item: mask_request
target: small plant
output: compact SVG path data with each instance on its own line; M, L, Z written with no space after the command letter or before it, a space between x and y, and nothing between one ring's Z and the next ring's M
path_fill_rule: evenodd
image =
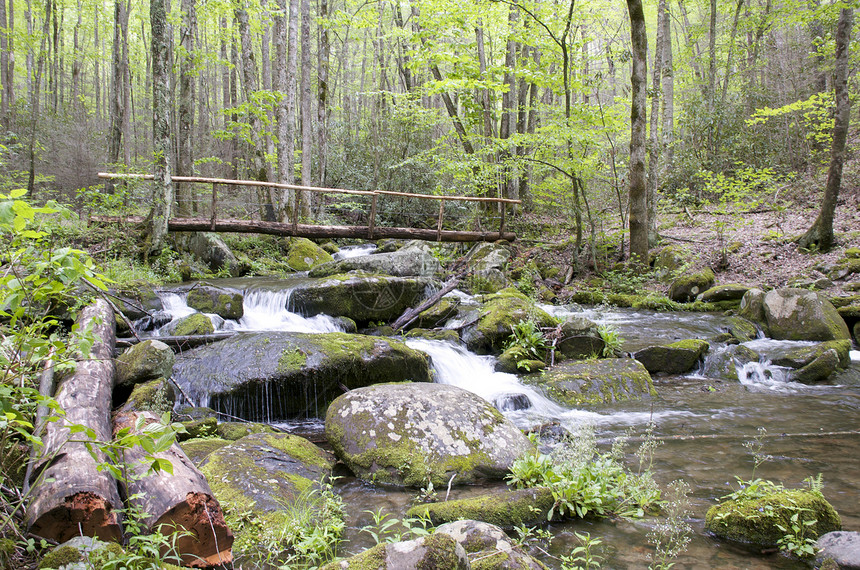
M592 538L590 534L586 532L581 533L574 530L575 536L579 542L579 546L574 547L568 555L561 556L562 566L562 570L588 570L592 568L600 568L603 559L593 551L602 544L602 540L598 538Z
M523 320L511 326L511 334L506 344L506 349L517 347L522 349L527 357L542 360L544 359L547 346L546 336L532 320Z
M651 555L652 564L648 568L654 570L667 570L675 565L673 561L680 554L685 551L690 539L692 528L686 520L690 515L688 496L691 487L683 480L677 480L669 484L667 494L667 501L663 509L665 518L657 523L651 532L647 536L650 543L655 546L655 550Z
M374 511L364 511L371 515L373 520L372 524L363 526L359 531L370 535L376 544L398 542L429 535L430 519L425 517L409 517L400 519L385 512L381 508Z
M615 328L610 325L603 324L598 326L598 334L605 344L602 351L602 357L610 357L623 346L624 340Z

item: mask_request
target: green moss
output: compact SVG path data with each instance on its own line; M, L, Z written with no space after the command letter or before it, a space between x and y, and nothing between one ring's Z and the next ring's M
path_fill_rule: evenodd
M199 465L203 461L213 452L231 443L229 440L218 438L193 438L180 443L180 446L187 456L195 465Z
M46 555L40 562L38 566L39 569L56 569L69 564L82 561L83 557L81 553L78 549L71 546L60 546Z
M846 258L853 259L860 259L860 248L853 247L845 250L844 255Z
M330 563L324 566L321 570L339 570L346 567L350 570L386 570L386 549L387 545L384 543L377 545L341 562ZM449 567L438 567L441 568L455 568L454 565Z
M324 470L330 470L333 466L330 458L324 451L309 441L301 437L288 434L267 434L262 437L268 444L307 465L312 465Z
M204 335L214 333L214 327L210 319L205 315L201 313L195 313L180 320L173 329L172 334L176 336L181 336Z
M0 538L0 569L6 570L7 569L11 569L11 561L16 549L15 541L8 538Z
M131 411L151 411L160 414L171 410L175 401L175 394L172 386L164 378L160 378L144 383L136 384L126 402L121 408L122 412Z
M563 405L570 407L593 404L599 404L639 399L644 396L656 397L652 379L643 365L634 359L606 359L570 362L561 364L540 375L531 375L523 378L526 383L542 387L549 397Z
M203 313L212 313L217 314L226 319L240 319L243 315L243 297L241 293L224 291L211 287L207 286L193 289L187 294L186 301L189 307Z
M101 545L98 549L89 554L89 561L93 566L93 568L101 568L107 565L108 562L112 560L116 560L124 555L125 553L122 547L118 543L110 542ZM168 570L171 565L164 565L162 570Z
M712 507L707 512L705 526L706 530L726 539L767 548L776 547L778 540L786 534L779 529L777 524L789 529L791 516L798 511L802 521L817 521L806 527L806 536L814 539L828 532L841 529L841 520L838 514L821 494L805 490L785 490L776 491L757 499L728 500Z
M694 351L692 352L702 353L708 350L709 344L707 341L699 339L685 339L666 345L669 348L673 348Z
M287 260L288 265L296 271L307 271L320 264L333 261L333 257L329 253L306 238L293 238L290 243Z
M218 424L217 432L220 438L231 441L235 441L252 434L259 433L275 432L268 424L241 422L223 422Z
M307 354L306 354L297 348L292 350L284 351L279 359L277 371L283 374L295 371L304 367L307 361Z
M189 439L209 437L215 435L217 431L217 419L212 417L184 422L181 422L185 428L187 433L183 434L179 434L178 438L181 442Z
M509 491L465 499L418 505L407 510L407 516L429 518L434 525L460 520L476 520L490 523L505 529L511 529L523 524L532 525L546 522L548 514L555 501L551 489L543 487Z

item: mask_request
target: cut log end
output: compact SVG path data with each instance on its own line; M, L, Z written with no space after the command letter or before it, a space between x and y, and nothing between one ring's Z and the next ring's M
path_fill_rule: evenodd
M189 492L185 501L177 505L158 519L153 526L167 536L178 530L178 536L174 544L174 552L182 555L182 565L198 568L207 568L231 563L233 558L231 550L234 538L226 523L218 501L207 493ZM163 549L162 555L174 554Z
M47 512L34 522L30 529L31 533L40 537L53 540L62 543L77 536L92 536L104 541L121 542L122 533L117 514L113 509L111 504L103 498L92 492L80 492L65 498L61 504Z

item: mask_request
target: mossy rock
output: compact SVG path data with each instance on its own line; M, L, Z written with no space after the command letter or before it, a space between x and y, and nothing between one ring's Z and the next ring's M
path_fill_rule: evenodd
M837 356L837 365L842 368L849 366L850 360L851 340L836 340L821 343L811 346L790 347L784 350L775 353L771 355L770 359L773 364L790 368L799 369L809 364L827 352L833 350Z
M758 337L758 330L755 324L749 320L739 316L733 316L728 318L728 324L726 329L728 333L734 339L738 342L747 342Z
M718 537L763 548L774 548L785 534L777 525L789 528L791 516L799 511L800 521L816 521L805 528L805 536L815 539L824 534L841 529L841 519L830 503L819 493L806 490L786 490L773 491L758 499L727 500L710 508L706 514L705 529Z
M665 345L647 347L638 351L633 355L635 359L643 364L649 373L683 374L693 369L709 348L709 342L698 339L688 339Z
M560 326L561 337L556 344L556 352L561 358L572 359L582 359L602 356L606 344L600 336L597 325L585 317L572 314Z
M181 422L187 432L183 434L177 434L177 440L181 442L189 439L211 437L217 433L217 419L213 417Z
M226 440L235 441L252 434L259 433L275 433L275 431L271 426L262 423L240 422L223 422L218 424L217 431L218 436Z
M182 408L181 408L176 412L175 417L177 421L187 421L205 419L212 417L216 417L217 412L211 408L201 406L197 407L187 406Z
M860 248L853 247L851 248L847 248L844 253L844 257L850 259L860 259Z
M703 366L702 375L707 378L714 378L730 380L735 382L739 381L738 368L750 362L758 362L760 357L758 353L747 347L742 345L729 345L709 355Z
M196 348L188 352L178 361L174 371L174 381L189 394L207 394L209 404L214 410L252 421L267 421L324 416L330 402L343 393L343 387L353 389L378 383L404 381L427 382L431 380L429 358L425 353L410 348L396 339L343 333L316 334L283 332L242 333L215 344Z
M699 294L697 299L706 302L735 301L740 302L744 295L750 288L747 286L739 284L725 284L712 287Z
M858 321L858 322L854 324L853 331L854 338L856 343L860 344L860 321Z
M187 293L186 302L188 306L202 313L209 313L216 314L225 319L239 320L243 315L243 296L240 292L212 286L201 285L192 289Z
M73 568L100 568L111 560L115 560L124 554L122 547L114 542L106 542L87 536L78 536L58 546L41 560L38 569Z
M845 258L840 260L836 263L835 268L828 273L829 278L835 281L844 279L849 276L857 274L860 274L860 259L856 258Z
M410 324L410 327L421 328L425 329L432 328L441 327L450 319L457 316L460 303L459 298L443 297L438 303L431 307L420 313L414 322Z
M527 554L508 537L502 529L495 525L475 520L461 520L442 525L435 530L436 533L449 535L463 547L468 555L472 570L548 570L545 565Z
M125 284L122 288L111 291L117 308L128 318L133 321L148 317L152 314L163 309L161 298L156 294L155 290L158 286L149 282L137 280Z
M319 265L333 261L332 255L307 238L297 237L290 240L287 257L287 263L294 271L308 271Z
M573 408L589 404L598 404L641 399L657 395L650 375L644 366L634 359L620 359L611 358L605 359L563 362L540 375L525 376L522 380L528 384L542 387L549 397L564 406Z
M214 326L211 320L205 315L201 313L194 313L178 320L171 328L171 334L178 336L182 336L205 335L214 333Z
M770 338L783 340L830 341L828 340L850 339L850 333L845 322L827 298L821 294L813 291L786 288L768 292L764 298L764 311Z
M658 279L664 280L670 280L674 274L686 266L689 262L692 254L682 247L675 245L667 245L660 250L656 255L653 264Z
M322 264L312 269L309 275L315 278L320 278L353 272L359 272L400 277L432 277L441 271L441 264L433 255L429 247L426 243L418 241L411 241L396 251L377 253L353 257L328 263Z
M116 359L116 386L128 386L161 378L170 378L175 361L175 355L172 349L164 343L155 339L147 339L128 348Z
M838 314L845 320L847 321L850 319L860 319L860 303L839 307L837 310Z
M410 508L407 512L407 516L422 518L426 517L435 525L461 520L473 520L485 522L509 530L521 525L532 526L546 523L547 517L555 502L552 491L545 487L509 490L463 499L417 505Z
M322 570L429 570L467 570L471 568L467 555L463 547L447 534L434 534L407 541L379 544L355 556L323 566Z
M58 569L64 566L84 561L84 557L80 550L72 546L60 546L56 548L43 557L38 566L39 569Z
M435 340L453 343L459 343L460 340L459 335L456 330L448 329L443 329L431 330L420 328L416 328L408 331L405 336L407 338L420 338L430 340Z
M792 371L789 376L790 381L806 384L815 384L827 380L839 367L839 357L835 350L831 349L821 354L808 364L797 370Z
M125 403L120 407L119 412L131 412L150 411L159 414L171 411L176 401L176 397L173 386L164 378L159 378L148 382L136 384Z
M207 438L198 438L190 439L180 442L180 446L185 453L194 465L199 465L212 453L231 443L230 440L219 438L205 437Z
M327 241L327 242L320 244L320 248L332 255L340 251L340 247L332 241Z
M699 272L688 273L673 280L670 286L668 297L675 302L687 303L695 300L699 293L706 291L713 286L715 278L713 271L708 267Z
M764 308L765 291L757 288L752 288L744 294L739 307L738 315L741 317L766 328L767 324Z
M532 320L539 327L548 327L553 326L557 323L550 315L535 305L533 301L517 290L512 288L508 288L484 298L484 303L480 310L477 322L465 330L463 334L463 339L469 349L480 354L500 353L511 334L512 327L521 321Z
M417 487L425 486L428 481L439 487L446 485L454 478L454 484L467 484L483 479L499 479L505 476L516 459L533 448L531 442L507 419L485 400L472 393L455 386L431 383L376 385L347 392L332 403L326 416L325 431L327 439L335 453L358 477L379 483Z
M829 296L828 299L837 309L848 306L855 305L860 305L860 295L854 294L856 295L840 296Z
M519 362L529 360L529 354L523 347L517 345L507 348L496 360L495 371L512 374L516 374L520 372L518 365Z

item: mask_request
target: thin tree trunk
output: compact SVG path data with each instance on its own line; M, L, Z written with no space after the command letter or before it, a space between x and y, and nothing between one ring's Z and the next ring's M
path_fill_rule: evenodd
M31 103L30 136L28 153L29 159L28 187L28 192L30 199L35 201L36 197L35 178L36 156L35 152L38 121L40 113L40 95L42 72L44 67L45 57L45 50L51 16L51 10L52 4L51 0L46 0L46 8L45 19L43 24L39 55L36 72L31 91Z
M642 0L627 0L631 29L632 59L631 94L631 132L630 155L629 194L630 213L629 221L631 263L640 266L648 266L648 227L645 179L645 140L646 118L647 64L647 38Z
M326 187L328 147L328 120L329 108L328 104L329 90L330 42L329 37L328 24L325 23L329 16L328 0L319 0L319 17L322 22L319 27L319 56L318 83L318 104L317 108L318 126L318 158L319 162L318 179L320 186Z
M81 55L79 37L82 24L82 1L78 0L77 5L77 18L73 33L73 62L71 80L71 98L73 110L77 110L80 105L80 86L81 64Z
M665 14L663 20L663 55L662 88L663 93L662 102L662 137L664 156L664 172L671 170L674 159L674 81L673 54L671 36L671 21L669 3L665 2Z
M182 17L180 31L180 44L181 52L179 85L178 140L179 154L177 164L177 176L193 176L193 149L195 101L194 70L195 49L194 40L196 34L197 20L194 0L181 0ZM177 212L179 216L186 217L193 211L192 188L190 184L182 183L177 186Z
M652 72L651 104L648 171L647 176L646 196L648 216L648 241L651 246L656 245L659 239L656 220L657 189L659 182L659 165L662 143L662 138L659 131L659 124L663 62L665 36L664 31L664 21L666 17L666 0L658 0L657 31L653 53Z
M0 82L2 82L2 91L0 91L0 124L5 131L9 131L11 127L10 114L10 105L8 91L10 83L11 77L9 73L9 62L10 56L9 43L7 38L10 34L7 24L7 19L6 0L0 0Z
M171 33L167 20L167 0L150 0L153 103L153 144L155 153L152 207L149 220L148 255L157 254L163 248L168 229L168 223L174 203L174 189L172 179L172 166L173 162L170 132L170 55L169 43Z
M821 251L828 251L834 246L833 220L841 184L843 166L846 156L846 143L850 120L850 102L848 86L848 48L850 43L853 20L853 8L843 8L840 13L836 34L835 75L835 98L836 106L831 159L820 212L812 226L798 241L801 248L808 248L816 244Z
M282 94L278 101L276 109L277 147L277 182L289 184L293 183L293 146L292 142L294 118L289 115L287 98L288 84L295 80L288 72L288 27L287 4L286 0L278 0L278 12L275 17L274 38L276 57L274 80L274 88ZM281 189L278 214L278 220L282 222L287 220L292 210L293 191L289 189Z
M310 0L301 0L301 71L300 86L302 149L301 172L301 184L307 186L312 185L313 122L313 105L311 87L311 50L310 31L311 27ZM305 216L310 216L312 195L307 192L301 192L301 213Z
M124 93L125 65L123 58L123 46L127 41L127 29L128 15L124 0L116 0L114 6L114 37L112 49L112 71L110 115L110 124L108 144L108 163L112 165L119 165L122 148L126 110ZM111 193L114 185L109 181L106 185Z

